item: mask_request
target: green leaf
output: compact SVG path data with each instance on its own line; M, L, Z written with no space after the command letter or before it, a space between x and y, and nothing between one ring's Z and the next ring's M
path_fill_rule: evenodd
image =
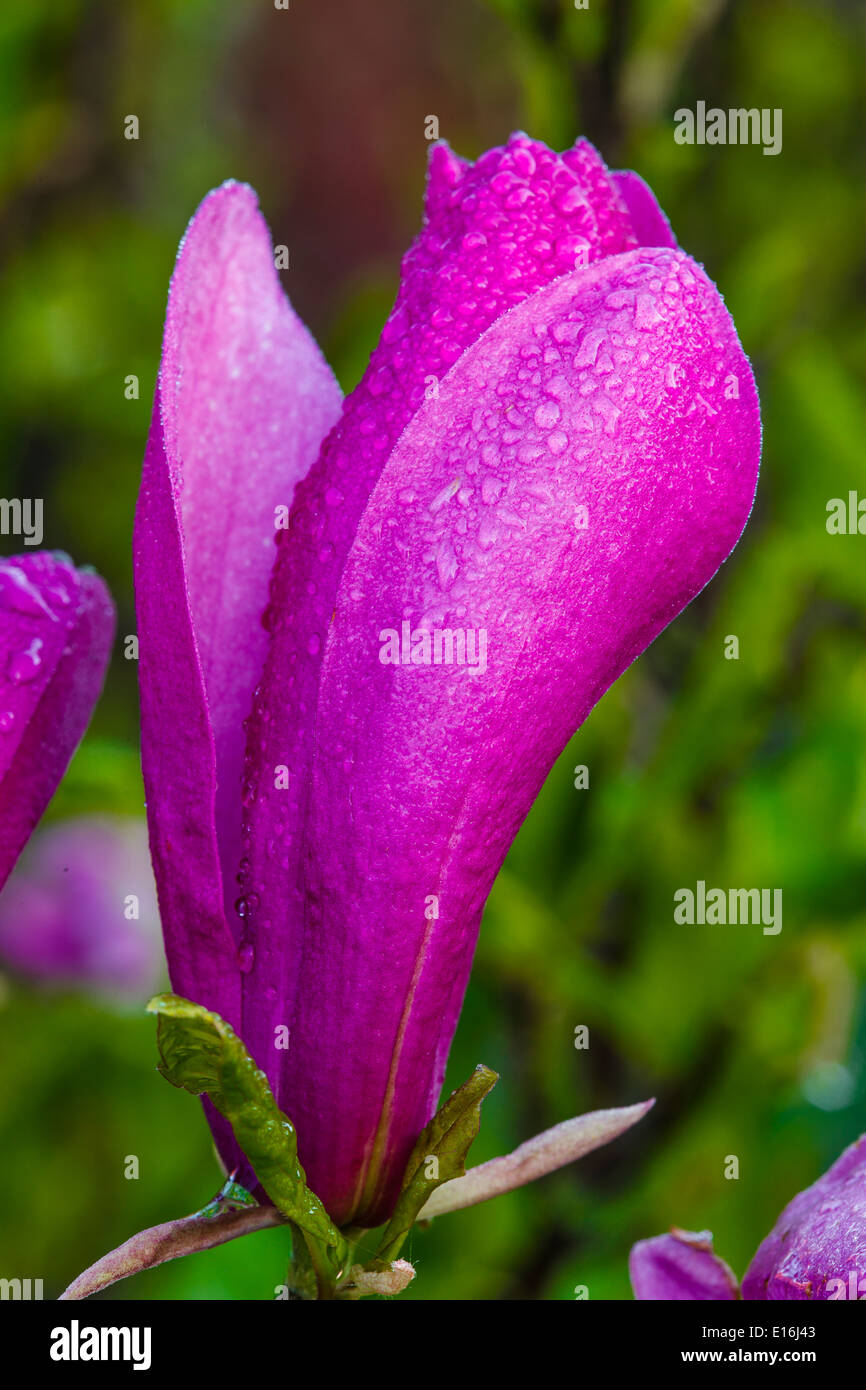
M479 1130L481 1103L499 1079L498 1074L480 1064L473 1074L445 1103L421 1133L409 1159L404 1177L402 1190L373 1261L366 1268L375 1270L387 1268L398 1254L418 1214L433 1191L444 1182L464 1175L466 1155Z
M173 994L161 994L150 1001L147 1010L158 1015L158 1045L162 1061L159 1070L171 1084L195 1094L207 1093L217 1110L231 1123L237 1142L253 1166L261 1184L276 1207L303 1235L318 1277L321 1292L339 1276L348 1251L345 1240L329 1218L319 1198L307 1186L304 1171L298 1159L296 1131L290 1120L277 1107L266 1078L231 1027L216 1014Z

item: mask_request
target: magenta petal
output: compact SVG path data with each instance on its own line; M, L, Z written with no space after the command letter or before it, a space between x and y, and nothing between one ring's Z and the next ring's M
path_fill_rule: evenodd
M207 196L193 219L179 252L169 296L164 346L136 516L134 558L139 635L143 765L152 853L171 980L175 991L216 1011L240 1029L239 920L234 912L242 830L243 731L268 640L261 622L273 563L276 509L290 507L296 483L303 476L340 409L340 391L315 344L285 299L275 270L273 248L251 188L229 182ZM225 1121L205 1105L223 1161L246 1183L253 1182Z
M743 1299L757 1301L863 1299L866 1295L866 1136L862 1136L841 1155L829 1170L811 1186L796 1196L782 1212L772 1232L762 1242L743 1280Z
M275 271L273 248L253 191L230 182L208 195L196 213L181 246L170 290L161 367L136 519L134 550L139 631L143 761L151 838L172 985L178 992L240 1024L240 986L236 955L235 877L241 855L243 728L268 642L261 621L274 554L276 508L290 506L296 483L309 467L340 408L340 392L318 349L286 300Z
M114 609L105 584L95 573L75 569L65 556L44 552L35 552L0 560L0 887L6 878L59 783L87 725L102 686L114 633Z
M729 1267L713 1253L712 1238L710 1232L692 1233L674 1228L671 1233L642 1241L633 1246L629 1259L629 1271L635 1299L645 1301L732 1301L740 1297L736 1279Z
M319 695L305 869L306 917L299 997L281 1102L298 1124L302 1159L312 1183L336 1217L374 1224L388 1209L412 1141L433 1112L465 987L483 905L502 860L554 760L604 691L707 582L737 541L750 511L757 478L761 432L752 373L720 297L702 270L681 252L641 248L557 280L502 317L466 352L402 434L367 504L345 567L327 636ZM476 633L475 666L481 666L480 633L486 634L486 669L426 662L420 638L418 663L403 664L403 622L411 629ZM387 655L389 632L401 649L394 665Z
M677 243L669 222L650 188L639 175L631 171L618 171L610 175L626 207L638 244L651 247L676 248Z

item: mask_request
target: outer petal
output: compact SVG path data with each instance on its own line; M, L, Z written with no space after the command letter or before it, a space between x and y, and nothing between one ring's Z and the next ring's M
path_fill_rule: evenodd
M866 1294L866 1135L851 1145L817 1182L794 1198L781 1214L775 1226L759 1248L743 1280L743 1298L754 1301L863 1299Z
M241 935L234 905L241 848L243 727L261 671L267 639L261 621L274 554L275 508L290 505L296 481L306 472L340 409L340 391L313 341L285 299L274 266L273 248L251 188L229 182L209 195L196 213L181 246L169 296L162 360L136 518L134 549L140 648L142 752L151 840L173 988L240 1025L240 988L235 939Z
M713 1251L711 1232L693 1233L674 1228L671 1233L639 1242L632 1249L629 1259L629 1271L635 1299L646 1301L731 1301L739 1298L739 1288L733 1272Z
M640 245L675 248L677 243L667 218L649 187L639 175L631 171L614 172L611 177L628 211L630 221Z
M554 759L604 691L710 578L740 536L755 494L760 444L757 400L750 369L719 295L698 266L679 251L644 249L609 258L552 284L506 314L467 352L405 430L371 496L347 560L327 638L319 696L305 882L307 916L299 1000L281 1103L298 1125L302 1159L312 1184L337 1218L376 1223L389 1208L410 1146L434 1108L470 967L481 911L499 866ZM386 635L406 621L415 629L477 632L475 665L383 664ZM486 670L481 664L481 633L486 634Z
M432 148L424 228L404 260L399 296L362 382L346 403L344 414L298 493L289 532L281 539L268 618L273 631L262 687L249 727L247 776L253 791L250 809L251 840L244 883L255 962L244 982L243 1036L260 1065L268 1069L279 1103L283 1104L279 1069L288 1054L273 1050L275 1024L292 1026L303 930L303 892L300 858L309 795L313 721L324 645L345 560L369 496L400 434L449 370L499 316L578 264L636 245L625 210L598 154L584 141L562 156L519 133L503 148L489 150L473 165L455 156L443 143ZM289 767L289 789L274 786L274 767Z
M171 979L174 990L216 1011L240 1028L240 965L247 965L234 904L242 838L243 725L261 669L267 638L261 622L273 557L275 507L289 507L296 483L309 467L340 408L340 392L317 347L287 302L276 275L272 246L253 191L230 182L207 196L193 219L181 246L169 296L164 346L136 516L134 555L140 650L142 754L152 852ZM253 1182L225 1122L205 1104L221 1155L242 1181Z
M114 632L114 609L103 581L92 572L76 570L65 556L42 551L0 560L0 887L5 881L20 852L52 796L87 725L102 686Z

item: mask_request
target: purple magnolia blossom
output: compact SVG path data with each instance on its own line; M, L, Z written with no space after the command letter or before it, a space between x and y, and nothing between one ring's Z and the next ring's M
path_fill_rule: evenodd
M103 580L87 570L76 570L62 554L38 551L0 560L0 888L6 879L55 790L86 727L103 682L114 632L114 610Z
M0 960L21 974L47 985L80 987L113 996L139 999L158 984L161 963L156 896L143 821L81 817L45 828L31 839L0 897Z
M694 1234L678 1230L635 1244L628 1265L635 1297L640 1300L723 1300L741 1297L749 1301L866 1299L866 1135L850 1146L823 1176L789 1203L756 1253L744 1277L741 1292L731 1271L713 1252L710 1233Z
M739 538L754 497L761 444L754 378L720 296L701 268L680 250L651 192L635 174L611 174L586 140L560 156L521 133L470 165L440 143L432 149L423 228L404 259L398 298L362 381L344 404L319 352L281 294L267 231L250 188L229 183L207 197L189 227L175 272L135 533L144 767L153 850L173 988L222 1014L238 1029L296 1127L307 1178L338 1222L375 1225L391 1210L410 1147L434 1110L466 985L484 902L505 854L556 756L605 690L708 581ZM228 1165L242 1160L220 1125L215 1135Z

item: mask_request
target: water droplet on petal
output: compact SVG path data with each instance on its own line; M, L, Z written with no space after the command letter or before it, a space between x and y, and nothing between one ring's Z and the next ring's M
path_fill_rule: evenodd
M23 652L11 656L7 668L7 673L11 681L17 684L26 683L33 680L37 675L42 664L41 650L44 644L42 639L34 638L27 649Z
M568 437L563 431L553 431L547 438L547 445L550 452L556 456L562 454L568 445Z
M534 415L535 422L538 427L544 429L550 429L559 422L561 415L561 408L554 400L542 402L537 408Z
M645 330L652 328L658 323L663 321L663 315L658 312L655 299L651 294L642 294L637 296L634 319L635 326L640 329Z

